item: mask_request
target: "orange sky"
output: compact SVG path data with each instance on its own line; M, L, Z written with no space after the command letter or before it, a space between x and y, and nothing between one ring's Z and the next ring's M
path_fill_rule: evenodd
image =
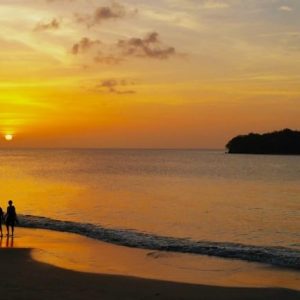
M300 129L300 2L295 0L142 0L115 2L96 0L0 0L0 131L2 135L14 133L15 139L10 142L1 139L0 147L137 147L222 148L233 135L253 131L260 132L286 128Z

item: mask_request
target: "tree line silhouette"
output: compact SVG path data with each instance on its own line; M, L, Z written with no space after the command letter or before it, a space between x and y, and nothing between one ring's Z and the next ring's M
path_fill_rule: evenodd
M280 131L275 131L270 133L266 133L262 134L252 133L245 135L240 135L235 137L228 142L226 146L228 153L260 154L281 154L300 155L300 131L294 131L290 129L284 129Z

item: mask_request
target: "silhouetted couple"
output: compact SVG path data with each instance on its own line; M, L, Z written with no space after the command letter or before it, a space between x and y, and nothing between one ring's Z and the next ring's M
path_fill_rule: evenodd
M7 211L5 215L4 214L2 209L0 206L0 234L1 238L3 236L2 227L2 221L4 221L7 229L7 236L9 236L9 228L11 228L12 237L14 234L14 229L15 225L18 221L15 207L13 206L13 202L10 200L8 203Z

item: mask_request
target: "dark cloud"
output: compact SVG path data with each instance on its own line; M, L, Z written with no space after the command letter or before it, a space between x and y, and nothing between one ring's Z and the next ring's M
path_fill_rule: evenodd
M110 93L121 94L132 94L136 93L136 91L127 89L120 89L120 87L124 87L129 85L133 85L134 83L134 82L126 80L126 79L119 80L115 79L104 79L106 80L102 80L101 83L96 87L103 89L104 89Z
M161 60L165 60L178 55L174 47L168 46L162 43L157 32L152 32L141 38L135 38L123 39L118 41L111 45L102 43L98 40L91 40L88 38L82 38L78 43L74 44L71 51L75 55L86 52L92 48L93 48L92 56L93 55L94 62L109 65L116 65L121 63L133 57L138 58L148 58Z
M126 56L145 57L153 58L158 59L167 59L172 56L176 55L176 51L174 47L168 46L163 45L159 38L159 34L156 32L152 32L148 34L143 38L130 38L126 40L118 40L117 46L121 51L122 54Z
M73 45L71 51L74 55L76 55L80 53L83 53L94 47L102 44L101 41L97 40L92 40L86 37L84 37L78 42Z
M34 29L36 31L52 30L56 30L60 28L62 22L54 18L49 22L42 22L38 23Z
M86 24L89 27L102 23L103 21L110 20L114 20L122 18L128 15L131 15L136 13L138 11L127 11L125 7L122 5L115 2L114 2L109 6L105 6L97 7L93 13L93 14L89 15L85 15L79 14L75 15L77 22Z

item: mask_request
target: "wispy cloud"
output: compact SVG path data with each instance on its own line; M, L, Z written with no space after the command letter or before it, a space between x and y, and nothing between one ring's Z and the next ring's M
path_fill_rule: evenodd
M86 37L84 37L78 42L73 45L71 51L74 55L78 55L77 54L86 52L92 48L94 47L102 44L100 40L92 40Z
M98 40L92 40L86 37L83 38L78 42L73 45L71 51L75 55L87 52L91 49L93 49L92 53L94 56L94 61L98 63L106 64L111 65L118 64L130 58L148 58L161 60L165 60L177 55L176 49L174 47L165 45L160 39L158 32L152 32L143 37L134 37L126 39L121 39L111 45L105 44Z
M206 9L219 9L228 8L230 6L229 3L223 0L224 1L216 0L205 0L207 1L202 1L203 3L202 2L202 7Z
M136 91L131 89L120 89L120 87L124 87L135 84L134 83L134 82L124 79L119 80L117 79L106 79L101 81L97 88L104 89L108 92L122 95L127 94L132 94L136 93Z
M94 25L100 24L104 21L111 20L116 20L124 17L130 15L137 13L137 10L128 11L124 6L116 2L114 2L109 6L101 6L96 8L92 14L76 14L75 17L77 22L86 24L89 27L96 26Z
M281 11L286 12L290 12L294 10L289 6L280 6L278 9Z
M98 52L94 58L94 60L96 63L108 65L117 65L124 61L124 58L111 54L101 53L103 52L98 51Z
M122 54L126 56L142 57L146 57L158 59L167 59L175 55L176 55L176 51L174 47L170 46L166 46L160 41L158 32L152 32L148 34L143 38L137 38L133 37L126 40L118 40L117 46L121 51Z
M231 5L233 1L236 3L239 2L238 0L164 0L169 4L186 8L190 8L194 7L196 9L200 9L198 8L205 9L220 9L229 8Z
M59 29L61 25L61 21L55 18L48 22L40 22L35 26L34 31L40 31L51 30L55 30Z
M50 3L53 2L72 2L77 0L45 0L45 1Z

